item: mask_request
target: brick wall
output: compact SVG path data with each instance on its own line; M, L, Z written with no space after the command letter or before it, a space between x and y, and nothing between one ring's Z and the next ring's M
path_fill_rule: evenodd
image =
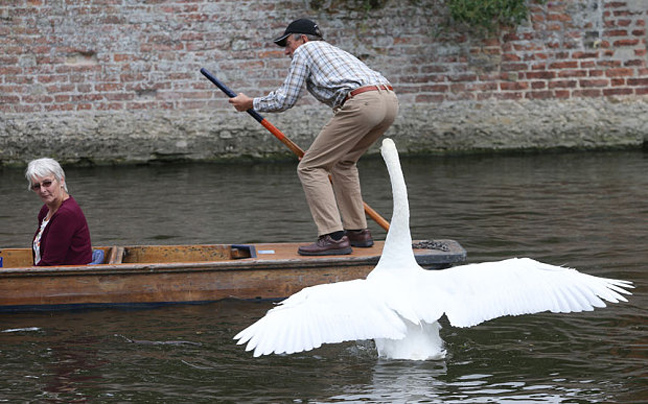
M390 133L407 152L473 151L486 149L571 148L638 146L647 140L646 97L648 93L647 34L648 1L640 0L594 0L528 1L531 12L527 22L485 38L469 30L449 24L447 10L440 0L387 0L366 11L360 0L289 1L193 0L13 0L0 3L0 165L20 163L42 154L43 144L53 156L69 161L122 162L173 159L213 160L241 156L267 157L288 152L245 114L235 114L219 91L198 73L204 66L236 91L258 96L279 86L290 62L271 41L294 18L308 16L320 22L327 40L359 56L391 80L401 100L401 115ZM331 112L307 95L293 111L267 117L294 140L306 147Z

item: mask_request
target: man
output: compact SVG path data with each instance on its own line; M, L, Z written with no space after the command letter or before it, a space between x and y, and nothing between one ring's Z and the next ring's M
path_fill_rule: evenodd
M298 165L298 175L302 184L310 210L318 229L318 240L313 244L299 247L299 255L326 255L351 254L351 247L369 247L373 245L373 240L367 226L356 163L367 150L392 124L398 114L398 101L388 80L379 73L372 70L354 56L325 42L317 24L307 19L299 19L289 24L282 35L273 41L278 45L285 48L285 54L292 58L288 75L282 85L276 90L263 97L251 98L242 93L228 101L240 112L253 108L259 112L281 112L293 107L306 89L319 101L333 108L334 116L322 129Z

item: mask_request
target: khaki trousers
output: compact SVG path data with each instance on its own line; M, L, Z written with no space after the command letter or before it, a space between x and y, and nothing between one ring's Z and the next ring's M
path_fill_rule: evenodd
M361 93L346 101L343 107L334 111L335 115L322 129L298 165L298 175L303 187L310 210L318 230L319 236L342 230L354 230L367 228L367 224L356 163L367 150L374 143L384 134L394 121L398 113L398 100L393 91L380 90Z

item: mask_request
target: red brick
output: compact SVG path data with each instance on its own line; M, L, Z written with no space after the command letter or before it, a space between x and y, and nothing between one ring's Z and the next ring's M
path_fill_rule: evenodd
M646 64L644 60L637 59L635 60L629 60L624 62L624 66L633 67L645 66L645 64Z
M547 16L547 20L550 21L569 22L573 20L569 14L549 13Z
M576 77L586 77L589 73L585 70L564 70L557 72L557 77L561 78Z
M598 98L602 96L602 91L598 89L586 89L582 90L574 90L572 93L573 96L578 97L587 97Z
M556 88L576 88L578 83L578 81L574 80L555 80L557 81L553 81L549 82L549 88L553 89Z
M502 92L494 94L494 98L502 100L519 100L524 98L524 93L520 92Z
M528 82L502 82L501 81L500 86L501 91L513 91L526 90L530 87Z
M43 111L43 107L40 105L27 105L23 104L21 105L15 105L13 109L14 109L14 112L24 114L29 114Z
M646 78L631 78L627 79L627 84L630 86L647 86L648 88L648 77L644 77Z
M478 83L472 86L474 91L479 91L483 92L488 91L497 91L498 89L498 84L494 82L489 82L485 83Z
M136 60L136 59L135 55L129 54L114 54L113 57L113 61L117 63L125 62L128 61L132 61Z
M123 89L123 85L120 83L99 83L94 86L96 91L102 92L119 91Z
M502 71L524 71L528 70L528 65L524 63L502 63L501 68Z
M623 77L634 76L634 69L626 68L617 68L615 69L610 69L606 71L606 76L609 77Z
M105 97L101 94L97 93L95 94L79 94L71 95L70 98L70 102L97 102L102 101Z
M624 37L628 35L628 31L623 29L617 29L613 30L608 30L603 33L605 37Z
M607 89L603 90L603 95L607 97L612 96L626 96L634 94L634 90L629 88L616 88L612 89Z
M425 92L430 92L441 93L449 91L449 86L445 84L441 84L439 85L427 85L421 86L421 87L420 91Z
M131 100L135 97L134 94L114 93L103 93L103 97L107 100L112 101L124 101Z
M526 72L524 76L528 79L541 79L550 80L555 78L556 77L556 73L552 71L536 71L532 72Z
M44 109L49 112L64 111L70 111L74 110L74 105L72 104L46 104L48 105L44 105Z
M125 105L121 103L98 103L100 104L95 104L95 109L103 111L116 110L121 110L125 109Z
M627 7L627 2L625 1L610 1L605 3L604 4L604 8L608 9L609 8L622 8Z
M502 56L502 60L506 62L516 62L521 61L521 60L520 56L513 54L503 54Z
M54 101L53 97L52 97L48 95L25 95L21 97L21 101L25 103L32 104L48 104L53 102Z
M578 68L579 62L577 61L562 61L560 62L555 62L550 64L549 67L551 69L573 69Z
M605 79L582 79L578 82L582 88L595 87L605 87L609 86L609 80Z
M474 74L463 74L461 75L451 75L447 76L447 79L452 82L472 82L476 80L477 76Z
M476 99L478 101L483 101L494 98L494 93L490 92L481 92L483 93L478 93Z
M0 104L15 104L20 103L20 97L13 95L0 95Z
M576 59L580 59L593 58L593 59L598 58L598 52L574 52L572 56L572 57Z
M620 67L621 65L621 61L617 60L601 60L599 61L598 61L597 65L602 67L611 68Z
M48 93L67 93L72 92L75 90L75 86L71 84L55 84L57 85L52 85L46 86L46 89Z
M534 92L530 92L525 94L526 99L549 99L553 98L553 92L551 91L536 91Z
M614 41L613 46L618 47L631 47L636 46L640 43L638 39L626 39L622 40Z

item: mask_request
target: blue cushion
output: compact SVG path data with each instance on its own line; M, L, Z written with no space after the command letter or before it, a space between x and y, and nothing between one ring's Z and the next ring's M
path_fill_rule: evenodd
M102 264L104 260L105 255L103 250L93 250L92 259L92 261L87 265L91 265Z

